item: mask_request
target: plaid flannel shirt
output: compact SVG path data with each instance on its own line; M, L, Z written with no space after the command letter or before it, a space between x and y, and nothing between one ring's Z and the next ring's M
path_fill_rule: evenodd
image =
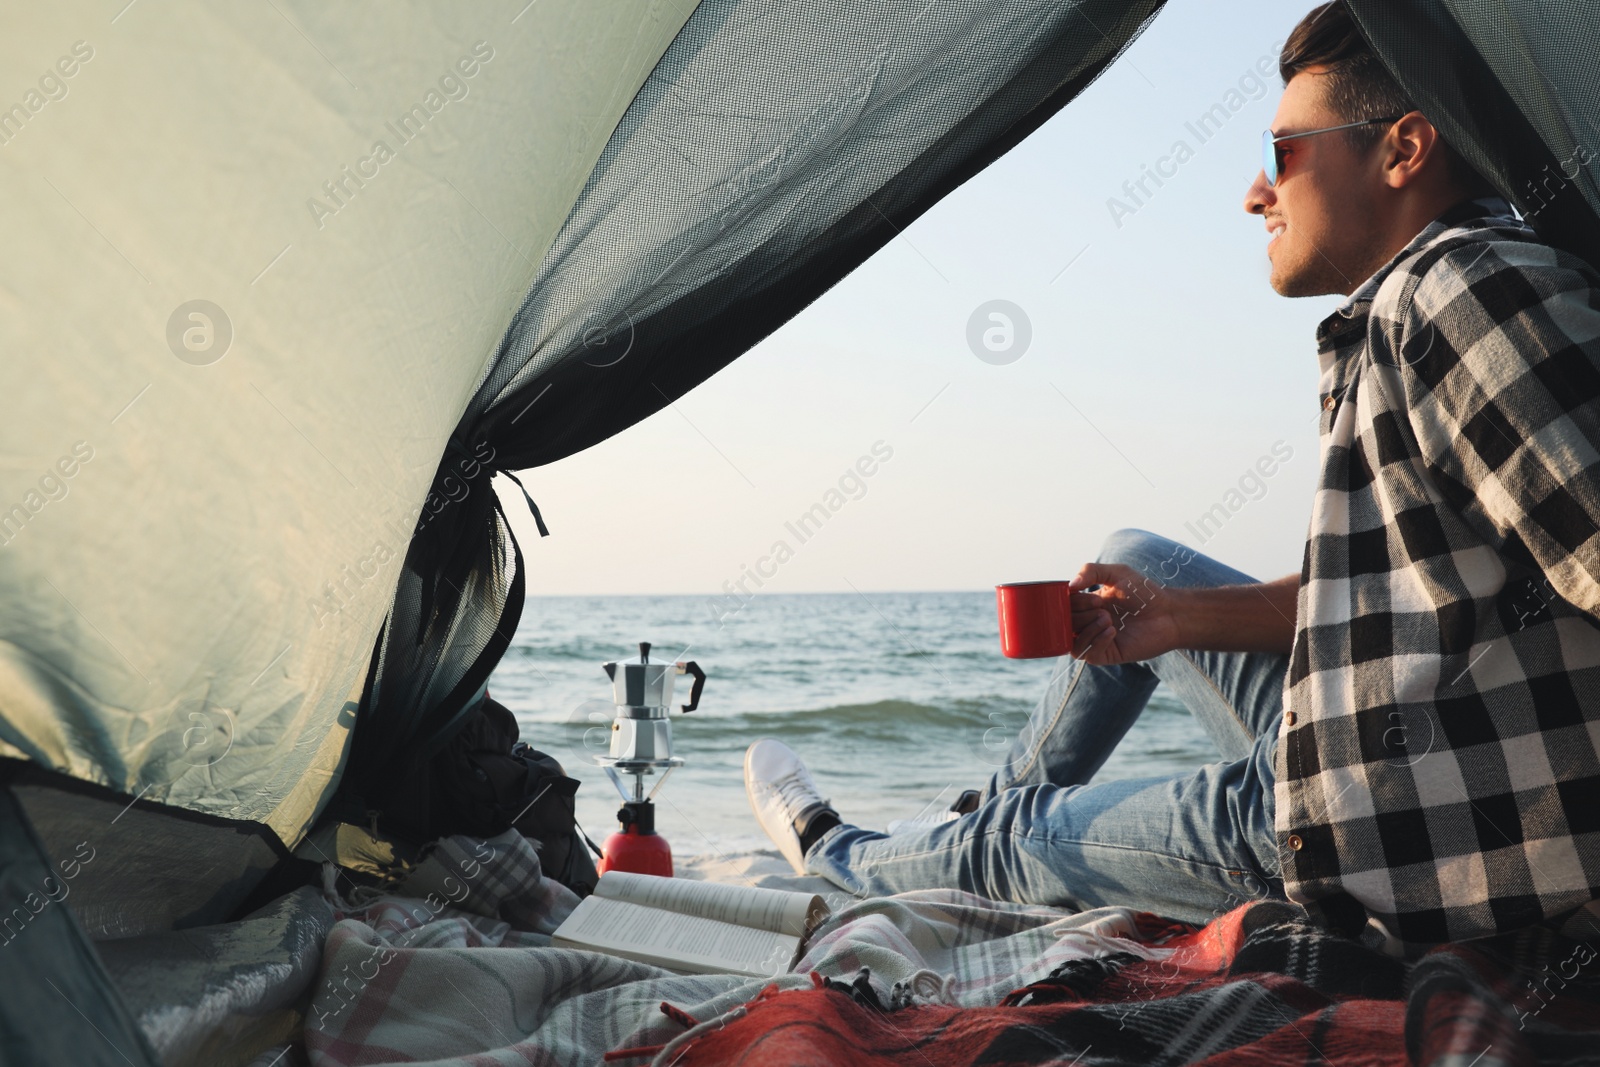
M1430 224L1319 326L1322 459L1305 554L1276 764L1275 823L1286 892L1324 922L1396 953L1544 922L1600 897L1600 275L1586 262L1541 243L1499 198L1458 203Z

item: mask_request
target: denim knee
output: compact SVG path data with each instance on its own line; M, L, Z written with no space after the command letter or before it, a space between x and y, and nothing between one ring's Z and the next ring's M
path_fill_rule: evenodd
M1126 528L1117 530L1107 537L1097 558L1097 563L1118 563L1144 570L1151 564L1168 558L1184 547L1172 540L1141 529Z

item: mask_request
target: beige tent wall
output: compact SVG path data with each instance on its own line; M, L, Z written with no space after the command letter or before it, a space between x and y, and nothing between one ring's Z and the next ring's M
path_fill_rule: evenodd
M57 1L13 7L0 21L0 282L0 752L134 795L228 818L262 821L292 844L332 786L367 663L413 523L450 431L620 115L695 5L613 0L383 4L136 2L126 6Z

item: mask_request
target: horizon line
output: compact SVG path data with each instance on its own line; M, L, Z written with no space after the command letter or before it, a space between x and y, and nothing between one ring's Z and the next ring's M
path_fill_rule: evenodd
M858 590L851 589L772 592L759 592L751 595L750 600L759 597L849 595L861 593L898 594L904 593L925 594L941 594L988 593L993 591L993 587L979 587L956 589L880 589ZM671 597L724 598L730 595L725 592L671 592L649 593L535 593L530 591L525 594L526 599L542 598L609 597L621 598L640 597Z

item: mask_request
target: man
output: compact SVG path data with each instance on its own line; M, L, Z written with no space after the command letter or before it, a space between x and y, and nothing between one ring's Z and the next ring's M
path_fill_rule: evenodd
M1600 328L1600 275L1580 259L1545 246L1418 112L1372 54L1341 3L1315 8L1287 40L1279 66L1286 87L1244 209L1265 219L1273 289L1288 297L1339 293L1348 299L1319 325L1321 465L1301 574L1262 584L1161 537L1124 530L1072 581L1075 644L1023 734L970 813L889 837L840 822L792 751L761 740L746 755L746 784L759 821L793 864L861 894L951 886L999 899L1084 907L1123 904L1198 923L1249 899L1286 896L1332 927L1397 953L1575 915L1600 894ZM1212 736L1224 760L1180 777L1090 782L1160 681L1166 682Z

